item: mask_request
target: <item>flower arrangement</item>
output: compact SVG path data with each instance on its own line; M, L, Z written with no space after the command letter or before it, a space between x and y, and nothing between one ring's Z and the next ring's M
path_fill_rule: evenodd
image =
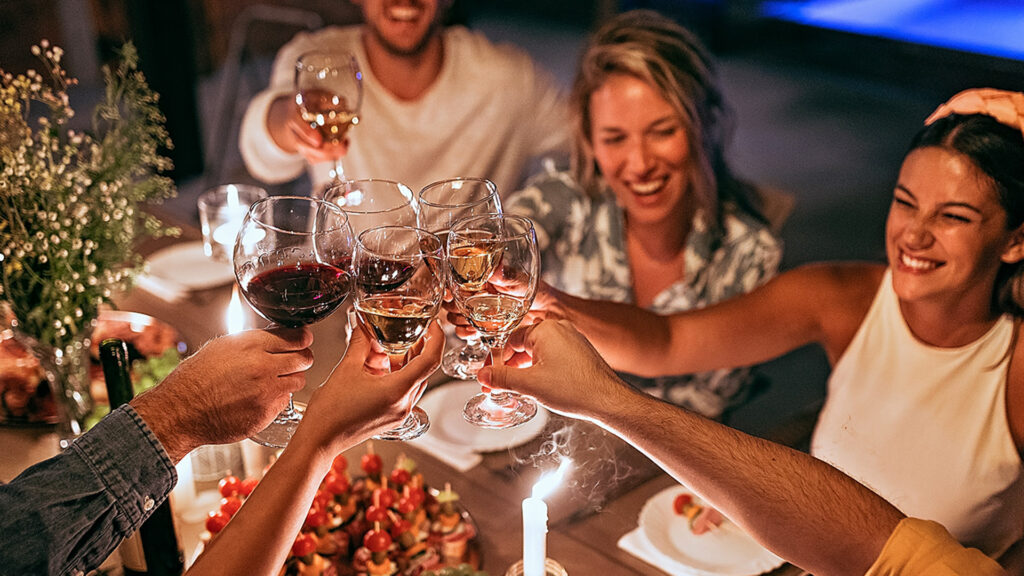
M22 331L49 347L64 349L90 329L100 305L128 286L143 267L143 259L133 250L141 238L177 234L140 208L143 203L171 197L176 193L172 181L159 173L171 168L171 161L160 153L160 146L171 146L156 99L138 68L137 52L130 42L121 49L117 64L104 67L105 97L94 109L91 134L67 127L74 114L66 89L78 83L61 68L62 50L44 40L31 50L43 62L44 74L32 70L16 76L0 70L0 297L10 305Z

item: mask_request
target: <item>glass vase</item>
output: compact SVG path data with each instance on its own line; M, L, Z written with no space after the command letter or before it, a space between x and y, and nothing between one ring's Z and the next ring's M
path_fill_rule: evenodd
M51 347L40 342L30 335L22 332L16 319L11 315L5 319L6 326L0 333L0 377L2 392L0 418L5 425L56 425L60 447L64 448L85 431L86 420L94 408L90 390L89 359L93 322L81 330L75 340L63 347Z

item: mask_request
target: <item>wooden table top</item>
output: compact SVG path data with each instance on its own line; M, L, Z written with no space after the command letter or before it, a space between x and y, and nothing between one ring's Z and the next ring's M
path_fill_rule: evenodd
M549 506L548 554L574 575L632 575L665 574L616 546L619 538L636 527L639 513L646 500L676 482L636 450L597 426L552 415L543 433L529 443L511 449L485 454L481 464L462 473L410 443L374 441L374 449L383 457L386 469L402 452L415 460L429 485L437 486L449 481L477 523L484 571L499 576L521 557L522 503L541 474L557 467L558 455L567 455L575 461L561 487L546 499ZM120 309L148 314L177 328L192 351L214 336L226 333L225 311L233 290L231 285L190 293L186 299L171 303L138 288L116 302ZM323 381L346 351L345 314L338 313L313 326L315 365L307 374L307 387L295 397L304 401L316 385ZM38 430L0 429L1 444L17 448L0 452L0 480L8 480L20 470L55 450L54 440ZM202 528L201 521L178 523L187 549L195 546ZM358 474L358 461L366 447L354 447L349 459L353 474ZM771 573L780 576L802 574L801 570L787 564ZM198 239L198 230L185 226L180 241ZM264 325L260 319L247 308L247 327ZM161 240L149 248L158 248L171 241Z

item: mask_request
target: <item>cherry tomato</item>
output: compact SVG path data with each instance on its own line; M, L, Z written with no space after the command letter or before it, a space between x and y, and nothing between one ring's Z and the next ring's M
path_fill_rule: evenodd
M317 507L311 507L308 512L305 522L306 528L314 529L327 524L328 520L327 512L321 508Z
M258 484L258 480L255 478L247 478L241 481L239 485L239 493L245 497L248 497L252 492Z
M329 473L325 479L324 486L329 493L337 495L347 493L351 487L350 482L346 474L339 474Z
M409 471L403 468L396 468L391 471L389 478L390 482L397 485L401 486L407 483L411 479L411 475Z
M317 542L315 537L309 533L300 533L295 540L292 547L291 552L294 556L303 557L313 553L317 547Z
M334 459L332 465L332 469L338 472L343 472L347 471L348 466L348 462L346 457L342 454L338 454Z
M393 524L390 531L393 538L398 538L402 534L407 531L411 530L411 523L404 519L397 519Z
M215 534L221 531L226 526L230 519L230 516L220 511L211 511L208 516L205 522L205 527L211 534Z
M328 491L322 490L318 490L314 498L313 502L313 506L321 509L326 510L329 503L333 500L333 496Z
M240 480L235 476L229 475L219 481L219 491L223 497L229 497L238 494L240 489Z
M403 496L398 500L397 504L397 508L398 512L404 515L414 511L417 507L411 498L407 496Z
M675 513L679 515L683 515L685 508L691 504L693 499L691 495L686 493L681 493L674 499L673 506Z
M422 488L407 486L405 490L406 496L415 508L423 505L426 499L426 493Z
M385 522L388 520L387 509L383 507L370 505L366 510L364 515L367 522Z
M398 498L398 494L395 490L388 488L379 488L374 490L373 497L375 504L383 508L390 508Z
M236 496L231 496L233 497L222 498L220 502L220 511L231 517L237 512L242 505L242 500Z
M365 534L363 541L364 546L372 552L382 552L387 550L392 544L392 538L386 531L374 529Z
M381 473L383 465L381 457L377 454L373 453L367 453L362 455L360 464L362 469L367 475L376 477Z

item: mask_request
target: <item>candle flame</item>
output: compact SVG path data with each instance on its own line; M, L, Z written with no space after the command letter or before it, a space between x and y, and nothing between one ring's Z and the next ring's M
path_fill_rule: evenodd
M231 214L235 214L239 212L239 204L240 206L238 188L233 183L226 186L228 208Z
M244 311L242 307L239 295L239 290L237 284L233 286L231 299L228 306L226 314L226 321L228 334L233 334L241 331L245 329L245 324Z
M562 481L569 467L572 463L572 460L568 458L563 458L558 467L554 472L543 475L533 487L532 492L532 497L542 499L546 497L556 489Z

